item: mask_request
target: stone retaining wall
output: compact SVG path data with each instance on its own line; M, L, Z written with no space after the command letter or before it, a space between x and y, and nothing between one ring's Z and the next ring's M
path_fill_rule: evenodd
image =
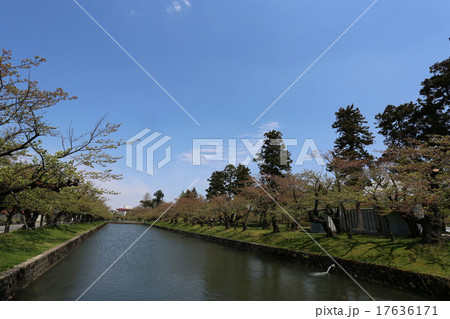
M335 257L334 259L356 280L379 284L410 292L412 292L432 297L436 300L450 300L450 280L446 278L432 275L409 271L387 266ZM326 269L334 262L328 256L298 251L290 249L279 248L214 236L190 232L154 225L153 227L216 243L222 245L247 251L254 251L273 256L279 257L290 261L321 270ZM338 266L330 271L344 273Z
M78 236L55 247L12 268L0 274L0 300L5 300L12 299L17 293L23 289L33 281L43 274L74 250L82 242L91 236L104 226L107 223L105 223Z

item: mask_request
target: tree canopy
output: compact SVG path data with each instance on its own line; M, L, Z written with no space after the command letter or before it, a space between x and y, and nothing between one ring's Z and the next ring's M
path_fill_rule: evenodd
M281 176L286 174L291 171L291 166L292 162L291 155L282 139L283 135L280 131L272 130L264 134L264 142L262 146L261 150L257 155L256 161L257 161L261 176L269 176L274 175Z
M119 159L111 155L110 151L118 147L122 143L110 139L110 135L118 130L120 125L108 123L104 116L96 122L91 130L78 135L73 127L69 127L65 134L46 120L46 111L63 101L77 99L60 88L51 91L39 88L37 81L30 79L30 70L39 66L45 59L38 56L15 63L11 51L3 50L0 59L0 205L3 214L7 214L9 222L11 214L25 213L25 222L40 212L50 212L54 215L70 215L69 211L73 211L74 203L79 203L78 214L85 212L99 212L94 209L101 202L102 212L109 211L101 195L108 191L95 188L90 181L95 180L104 181L121 178L106 166L115 162ZM60 150L49 152L45 147L44 138L60 140ZM63 193L65 197L64 202L72 201L61 209L57 209ZM81 205L90 202L91 206ZM46 205L41 201L46 198ZM71 191L64 190L71 187Z
M415 102L410 102L397 106L389 105L380 113L376 115L376 120L379 133L385 137L386 145L403 146L414 140L426 142L434 135L447 136L450 134L450 73L450 58L430 66L431 77L426 79L421 83L420 98Z

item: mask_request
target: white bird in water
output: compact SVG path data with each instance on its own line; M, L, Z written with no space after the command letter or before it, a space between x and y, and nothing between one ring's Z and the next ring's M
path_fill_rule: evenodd
M330 270L330 269L335 267L335 264L331 264L328 268L326 272L318 272L310 274L313 276L324 276L328 274Z

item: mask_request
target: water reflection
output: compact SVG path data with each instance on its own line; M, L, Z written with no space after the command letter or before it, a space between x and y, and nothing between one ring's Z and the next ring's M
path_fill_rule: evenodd
M330 274L318 277L312 276L313 270L298 265L255 253L241 251L153 228L148 232L83 296L82 300L369 300L368 296L349 279L343 276ZM71 254L17 295L15 300L76 300L96 278L144 231L146 226L140 225L108 224L92 237L85 241ZM376 285L363 283L364 287L378 300L423 300L419 296Z

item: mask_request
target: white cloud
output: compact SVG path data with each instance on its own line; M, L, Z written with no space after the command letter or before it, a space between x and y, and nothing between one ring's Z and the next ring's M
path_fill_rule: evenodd
M264 133L265 133L272 130L280 130L281 126L279 122L273 121L272 122L268 122L261 125L257 127L258 132L247 133L237 136L240 138L249 138L256 139L263 138Z
M130 12L130 15L134 15L135 13L134 9L133 11L132 9Z
M202 147L201 150L201 164L203 165L208 162L207 158L204 158L214 154L215 156L216 152L221 152L214 147ZM176 156L180 161L185 162L192 164L193 162L193 152L191 149L191 151L178 154Z
M166 12L170 13L175 12L181 12L183 9L191 7L191 3L187 0L181 0L181 4L179 1L173 1L171 5L170 6L166 8Z
M182 6L177 2L173 2L172 7L173 5L174 10L178 12L182 10Z
M175 157L179 158L181 161L185 162L189 162L192 163L192 151L190 152L185 152L180 154Z
M265 132L273 130L278 130L280 128L280 124L278 122L274 121L263 124L259 127L261 131Z
M106 182L97 186L107 189L115 191L121 193L117 195L107 195L105 196L108 200L107 204L113 209L127 205L134 206L138 205L140 200L146 192L150 191L149 185L136 178L131 177L127 177L127 180L114 180Z

